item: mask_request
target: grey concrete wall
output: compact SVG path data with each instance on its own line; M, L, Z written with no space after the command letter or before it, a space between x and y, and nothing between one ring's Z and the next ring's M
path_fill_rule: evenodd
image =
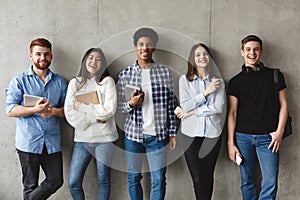
M281 150L278 199L287 200L299 199L300 193L300 179L299 114L300 109L298 104L300 100L299 85L299 65L300 1L296 0L238 0L191 0L187 1L173 0L92 0L70 1L53 0L49 1L27 0L16 0L12 1L0 0L0 89L2 93L13 76L22 72L31 64L28 58L30 41L37 37L46 37L52 42L53 46L54 59L52 65L52 70L63 75L67 80L76 75L83 54L89 47L101 45L106 53L114 78L120 70L135 59L135 55L132 51L132 42L131 38L133 31L142 26L150 26L156 28L160 35L159 49L155 54L156 60L172 67L177 75L186 71L185 61L188 55L191 41L203 42L212 48L215 60L226 82L239 71L243 60L239 52L241 39L248 34L258 34L264 41L265 54L262 61L268 66L272 66L281 69L285 76L288 87L287 94L294 127L294 135L284 141ZM7 200L21 199L22 195L21 174L20 165L15 149L15 120L6 116L4 109L5 96L3 92L0 98L0 107L4 108L0 114L1 131L0 148L0 199ZM239 168L229 161L226 148L226 130L224 136L223 144L217 164L215 176L214 200L228 200L241 199L239 172ZM168 167L167 180L167 192L166 199L194 199L191 181L184 159L181 157ZM61 189L49 199L71 199L67 185L68 171L73 144L73 129L62 119L62 144L64 159L64 169L65 183ZM112 177L111 200L128 199L127 190L127 177L124 171L113 170ZM92 162L86 173L84 184L87 199L96 199L97 187L97 181L95 175L95 166ZM147 174L144 183L146 193L150 193Z

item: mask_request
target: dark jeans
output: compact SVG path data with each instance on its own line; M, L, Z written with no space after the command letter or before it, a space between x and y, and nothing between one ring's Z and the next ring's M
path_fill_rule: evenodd
M23 179L22 177L23 187L23 194L24 200L42 200L46 199L58 190L62 186L63 182L62 157L62 153L60 152L55 153L51 154L48 154L45 146L42 155L38 154L35 154L24 152L17 150L19 157L22 169ZM39 179L40 165L44 172L46 179L39 185L38 181Z
M191 138L183 135L185 141L189 140L193 142L191 144L188 148L185 153L185 157L193 182L195 195L197 200L210 200L212 196L214 179L214 172L217 159L221 146L221 137L215 138L209 138L199 137ZM201 156L200 148L202 152L203 151L208 151L207 154L202 157ZM206 144L204 147L204 142Z

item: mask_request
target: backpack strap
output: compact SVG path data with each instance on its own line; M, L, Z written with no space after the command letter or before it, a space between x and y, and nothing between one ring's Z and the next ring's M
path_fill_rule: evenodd
M279 69L273 69L274 83L274 84L278 84L279 80L278 81L279 78L278 77Z

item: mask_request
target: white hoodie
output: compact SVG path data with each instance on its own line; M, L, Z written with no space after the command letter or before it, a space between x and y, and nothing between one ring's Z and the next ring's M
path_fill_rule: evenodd
M117 94L114 80L110 77L105 77L99 84L95 81L95 77L87 80L83 87L78 90L80 83L74 78L69 82L64 108L65 116L69 124L75 128L74 142L88 142L93 143L112 142L118 140L118 135L116 127L114 115L115 115L117 108ZM75 92L80 91L94 91L97 90L100 97L100 104L90 104L88 105L81 103L79 111L74 110L73 105L75 98ZM106 122L104 123L97 123L97 119Z

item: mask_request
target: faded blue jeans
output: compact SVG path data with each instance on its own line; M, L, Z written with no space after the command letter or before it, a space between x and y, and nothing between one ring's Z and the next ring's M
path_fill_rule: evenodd
M96 160L97 171L98 183L99 187L98 192L98 200L108 200L110 195L110 168L109 166L111 162L113 154L114 144L112 143L89 143L75 142L69 173L68 182L69 187L73 200L81 200L85 199L84 190L83 192L82 184L84 176L86 170L88 165L93 157L95 156Z
M256 173L255 171L257 156L261 170L262 178L261 191L259 197L260 200L275 200L276 198L278 180L279 160L279 153L272 153L272 149L267 149L272 139L269 134L262 134L258 135L250 134L245 134L237 132L235 134L235 138L237 146L241 154L242 154L243 160L240 166L241 180L241 188L243 200L256 200L256 194L257 194L255 186L256 178Z
M143 143L134 142L130 140L125 137L124 140L125 145L126 155L128 170L128 189L131 200L143 200L143 190L140 182L142 178L142 163L143 155L146 154L150 170L151 180L151 187L150 200L163 200L165 196L166 190L166 140L162 141L157 141L156 136L145 136Z

